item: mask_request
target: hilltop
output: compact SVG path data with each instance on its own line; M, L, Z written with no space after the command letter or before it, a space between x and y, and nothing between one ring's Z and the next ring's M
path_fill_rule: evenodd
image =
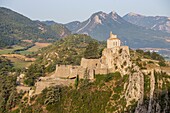
M34 21L18 13L6 8L0 7L0 41L0 47L4 47L13 45L18 43L22 43L22 40L31 40L34 42L52 42L57 40L61 38L70 34L70 31L62 25L60 24L55 24L51 26L49 25L47 25L42 22L38 21Z
M85 50L87 50L89 44L88 41L96 41L85 35L73 35L70 37L68 37L59 41L58 44L50 46L42 50L41 59L48 59L46 63L53 62L54 59L58 59L57 57L61 58L61 61L56 63L62 65L63 63L66 70L59 74L54 76L57 72L57 66L55 72L49 75L47 74L42 75L44 68L38 68L34 65L28 70L25 77L29 80L26 83L30 80L29 77L34 78L39 78L35 83L34 88L29 91L29 94L34 96L27 96L28 98L24 99L24 103L21 109L27 112L47 112L51 113L58 112L68 112L72 113L77 112L90 112L94 113L99 112L99 113L108 112L132 112L139 113L154 112L169 111L169 98L170 80L169 65L163 58L163 57L156 53L145 52L141 50L132 50L129 51L127 46L117 46L113 48L109 48L109 46L103 50L103 54L99 58L99 62L93 64L92 62L96 62L97 59L85 59L90 62L86 66L87 72L85 71L84 79L82 75L72 78L65 76L65 74L68 74L66 69L70 64L74 65L75 60L72 62L67 62L73 60L68 60L63 58L74 58L74 55L82 55L78 52ZM112 70L112 73L104 74L97 74L97 70L94 68L99 69L100 63L102 67L108 66L108 72ZM93 68L95 74L93 79L88 79L88 69ZM78 54L70 54L68 50L72 49L77 51L73 52ZM77 65L67 69L72 71L76 69ZM115 35L109 39L110 41L115 40ZM78 40L82 45L75 44ZM53 59L51 58L56 55L56 58ZM34 90L35 92L38 95L34 95L34 94ZM86 40L82 40L83 36ZM37 65L41 63L36 62ZM63 47L66 47L63 51ZM42 89L44 89L40 95ZM87 55L80 56L83 57ZM84 51L84 55L86 52ZM35 70L40 69L37 71Z

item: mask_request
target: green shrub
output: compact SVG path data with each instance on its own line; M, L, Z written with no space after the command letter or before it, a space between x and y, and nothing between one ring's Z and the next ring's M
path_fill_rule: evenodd
M155 62L151 61L148 61L149 64L153 64Z
M114 88L113 91L118 94L120 94L123 90L123 86L118 86Z
M159 61L158 65L159 63L159 65L164 67L165 65L166 67L165 61Z
M136 52L142 54L144 53L144 51L139 49L137 49Z
M117 72L113 73L113 78L114 80L118 80L122 77L121 76L120 72Z
M114 74L112 73L105 75L106 76L104 80L105 82L109 82L109 81L113 80Z
M121 97L117 94L114 94L112 97L113 100L117 100Z

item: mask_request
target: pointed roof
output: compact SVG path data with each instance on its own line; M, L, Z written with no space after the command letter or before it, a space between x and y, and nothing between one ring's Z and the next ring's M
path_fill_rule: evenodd
M117 37L117 35L114 35L111 31L110 34L109 40L119 40Z

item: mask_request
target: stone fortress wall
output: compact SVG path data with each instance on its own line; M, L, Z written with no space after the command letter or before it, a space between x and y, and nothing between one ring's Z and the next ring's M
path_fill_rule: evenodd
M130 105L130 102L135 99L135 101L140 100L138 104L141 104L143 101L144 81L144 77L143 73L147 74L151 72L153 75L153 70L140 70L139 66L132 62L130 58L129 47L127 46L120 46L121 42L117 37L117 36L110 33L110 37L107 41L107 46L108 47L103 50L101 58L97 59L87 59L83 58L81 59L81 63L79 66L67 65L56 65L56 70L54 74L50 76L45 77L41 77L39 78L40 80L36 82L35 86L36 86L35 94L39 94L44 88L57 85L69 86L74 84L74 78L76 78L78 74L80 79L84 79L85 78L93 80L96 73L97 74L105 74L112 73L117 71L121 73L122 76L127 74L128 76L129 74L129 83L124 86L124 88L126 87L127 89L125 93L125 97L127 101L127 105ZM155 71L162 71L162 69L159 69ZM137 88L135 90L134 86L135 87Z
M107 48L104 49L102 53L102 57L98 59L87 59L83 58L82 57L80 66L64 65L56 65L56 70L54 75L53 76L53 77L60 78L75 78L78 74L80 79L85 77L85 74L88 79L94 79L94 75L97 74L106 74L111 73L116 71L120 71L122 75L128 74L124 71L124 68L126 68L131 65L129 62L126 62L130 60L129 47L127 46L120 46L121 42L117 37L117 36L110 33L110 36L108 40L107 41Z
M56 70L54 75L52 75L60 78L75 78L78 74L80 78L83 78L85 73L85 70L87 69L80 67L82 66L78 66L66 65L56 65Z

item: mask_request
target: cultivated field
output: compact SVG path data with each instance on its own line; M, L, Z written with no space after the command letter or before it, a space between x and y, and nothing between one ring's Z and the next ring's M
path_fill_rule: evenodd
M32 47L25 51L18 52L23 55L34 54L32 53L36 52L40 49L44 47L46 47L52 44L50 43L41 43L37 42L36 41L35 46Z
M35 58L29 58L25 56L28 55L32 54L36 52L40 49L44 47L46 47L50 45L52 43L40 43L36 42L35 44L36 45L32 47L27 50L23 51L20 51L19 54L12 53L15 51L13 50L23 49L24 47L16 45L13 46L9 49L0 49L0 56L3 56L9 59L16 68L20 68L27 67L32 64L35 60ZM30 40L25 40L25 42L30 42Z
M0 53L1 55L4 54L9 54L13 52L15 50L25 48L17 45L14 45L14 47L13 45L11 49L0 49Z
M16 58L10 58L12 57L8 58L10 61L11 59L11 61L14 66L14 67L19 68L24 68L30 66L28 65L32 65L30 64L34 62L29 62Z

